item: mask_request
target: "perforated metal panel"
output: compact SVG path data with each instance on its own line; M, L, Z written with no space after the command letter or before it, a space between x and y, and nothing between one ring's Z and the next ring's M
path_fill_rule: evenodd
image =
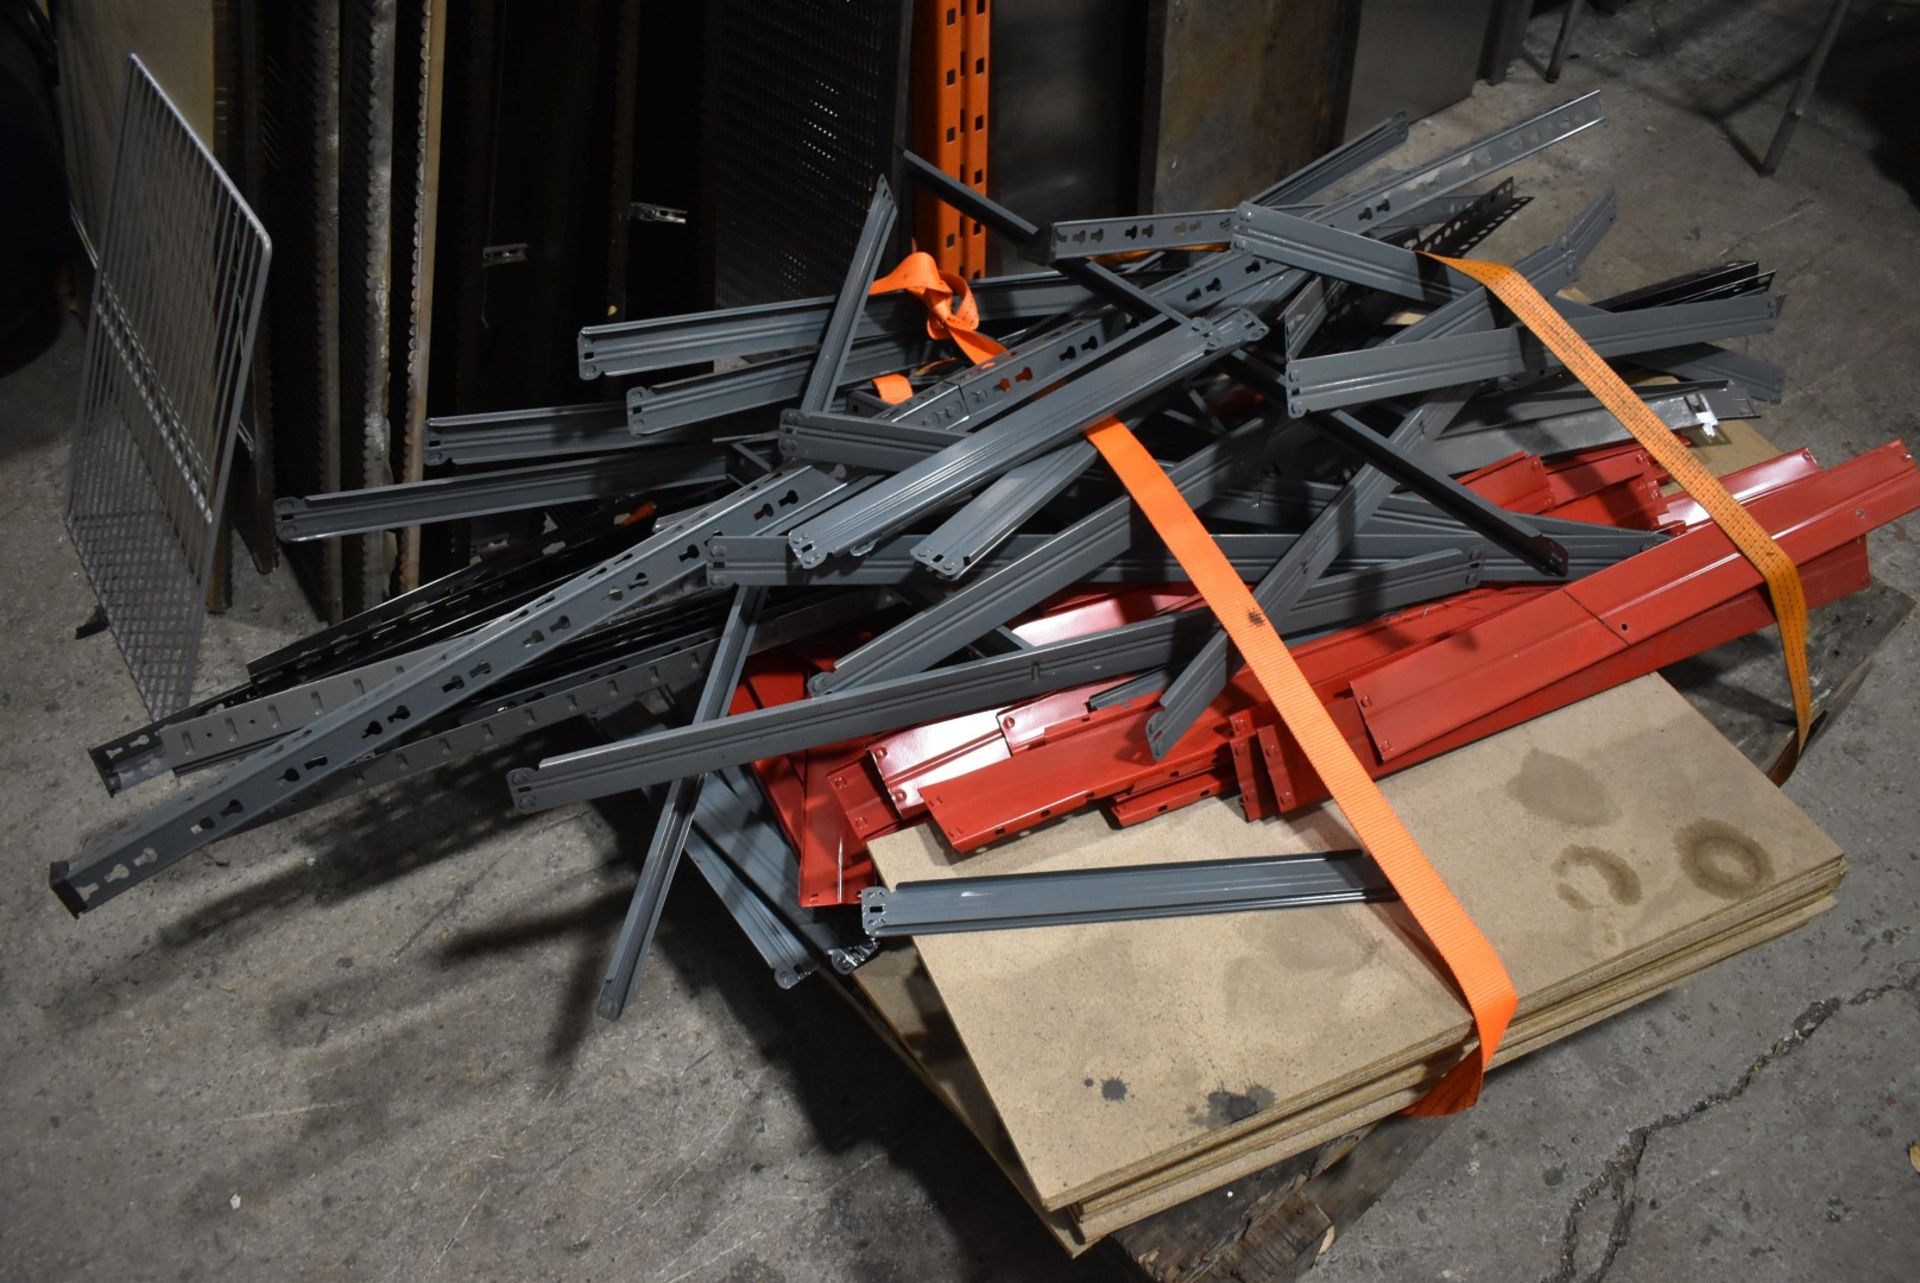
M227 177L137 57L129 58L86 343L65 513L66 526L97 598L150 715L160 718L188 705L196 668L224 497L271 254L267 234Z
M899 191L897 155L906 138L906 58L909 27L906 0L725 0L712 8L706 123L707 192L716 305L727 306L834 293L858 238L875 174L884 174Z
M396 0L341 0L340 195L339 266L340 306L341 486L347 490L390 484L389 368L392 316L390 307L394 262L393 228ZM368 534L342 540L342 593L347 613L362 612L386 598L393 554L385 534Z
M284 0L255 8L262 27L262 134L264 210L279 244L279 266L269 300L270 341L264 359L271 361L276 487L282 494L313 494L342 489L339 247L340 235L340 0ZM321 617L334 622L345 616L342 540L285 545L283 551Z

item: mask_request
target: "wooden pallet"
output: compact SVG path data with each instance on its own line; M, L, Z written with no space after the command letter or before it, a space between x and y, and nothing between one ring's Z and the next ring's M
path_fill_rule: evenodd
M1167 1283L1233 1279L1238 1283L1283 1283L1300 1278L1342 1233L1346 1233L1455 1119L1395 1117L1349 1132L1250 1176L1116 1231L1101 1247L1122 1277ZM1761 768L1770 770L1792 740L1792 715L1776 640L1767 632L1744 639L1668 669L1665 675L1709 721ZM1816 696L1815 740L1840 717L1872 668L1875 656L1916 607L1913 597L1878 582L1815 613L1809 643Z

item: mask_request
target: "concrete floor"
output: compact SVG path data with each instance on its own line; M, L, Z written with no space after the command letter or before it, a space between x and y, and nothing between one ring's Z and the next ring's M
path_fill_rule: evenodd
M471 772L459 787L361 799L223 844L78 924L44 890L44 865L166 786L109 801L87 768L84 747L145 720L108 638L71 639L91 600L57 516L80 341L71 330L37 362L0 381L0 746L0 829L15 835L0 903L0 1274L9 1279L1041 1279L1075 1275L982 1153L822 986L780 992L697 879L676 887L637 1007L616 1027L591 1017L590 1002L645 832L619 809L508 818L498 769ZM1497 1075L1488 1094L1320 1264L1327 1281L1410 1279L1910 1279L1920 1250L1920 1181L1906 1150L1920 1135L1920 840L1912 820L1920 707L1920 630L1894 639L1857 703L1788 787L1852 858L1839 909L1814 926ZM1818 24L1812 1L1672 0L1589 21L1564 83L1548 88L1530 67L1416 129L1413 154L1429 154L1572 93L1605 87L1610 122L1515 172L1537 203L1483 252L1522 253L1608 182L1621 188L1622 216L1583 283L1596 294L1738 255L1773 266L1792 304L1779 331L1751 345L1793 372L1790 400L1762 425L1775 441L1836 460L1893 436L1920 436L1920 322L1910 304L1920 250L1919 43L1875 37L1838 56L1782 175L1756 179L1741 150L1762 150L1787 89L1777 82ZM304 625L288 584L245 577L237 609L210 629L209 683ZM1874 537L1877 573L1920 595L1919 523ZM1551 42L1551 15L1529 35L1536 57Z

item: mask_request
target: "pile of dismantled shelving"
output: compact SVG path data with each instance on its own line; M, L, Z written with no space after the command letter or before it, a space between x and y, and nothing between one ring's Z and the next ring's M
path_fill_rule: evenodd
M945 892L877 887L868 843L925 824L963 853L1092 806L1131 826L1210 797L1238 794L1250 821L1315 805L1328 791L1206 604L1086 431L1117 416L1150 452L1279 632L1360 764L1380 777L1773 623L1761 576L1636 438L1479 286L1422 255L1462 255L1527 204L1511 183L1467 189L1602 119L1592 94L1415 168L1369 174L1407 135L1404 121L1381 126L1232 210L1033 225L908 156L909 177L1051 270L961 284L906 268L906 290L871 293L894 247L895 202L881 183L839 296L597 327L579 335L582 376L614 378L717 362L715 371L629 389L624 403L465 417L433 424L434 481L282 502L281 536L304 540L522 510L556 514L547 533L254 661L246 683L93 751L111 791L169 771L209 777L52 869L53 890L78 915L226 836L356 792L393 784L583 716L611 741L513 769L501 801L524 810L654 788L660 815L599 1004L610 1017L626 1006L680 855L690 856L785 985L818 967L858 968L893 934L1375 898L1392 891L1364 855L1135 870L1135 876L945 882ZM1732 262L1589 304L1554 296L1553 306L1671 430L1693 440L1783 394L1779 369L1715 343L1769 331L1780 307L1756 264ZM1791 556L1813 606L1868 582L1862 533L1920 506L1920 472L1897 442L1826 469L1798 452L1728 475L1725 485ZM1545 295L1571 285L1615 218L1608 193L1514 266Z

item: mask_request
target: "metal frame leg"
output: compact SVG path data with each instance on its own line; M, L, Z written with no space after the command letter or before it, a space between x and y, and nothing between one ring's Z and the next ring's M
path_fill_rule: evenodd
M1568 0L1564 17L1544 77L1546 83L1557 83L1561 76L1575 30L1586 6L1585 0Z
M1835 0L1825 25L1804 69L1760 168L1762 176L1772 176L1778 169L1794 131L1804 114L1818 80L1836 42L1851 0Z

